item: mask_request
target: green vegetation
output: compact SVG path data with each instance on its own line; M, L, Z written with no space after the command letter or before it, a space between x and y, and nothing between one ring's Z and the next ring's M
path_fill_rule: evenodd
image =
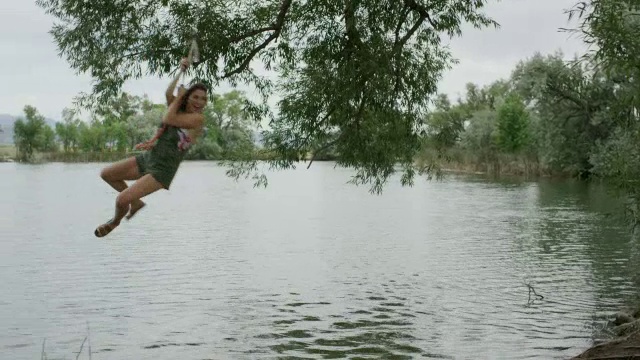
M476 171L510 174L570 176L586 179L604 174L596 170L602 166L600 145L613 139L616 127L620 126L619 118L611 114L610 106L617 101L612 80L603 77L599 71L589 70L588 64L564 61L561 53L547 55L537 54L517 65L508 79L501 79L481 88L474 84L468 84L465 97L452 106L446 96L441 95L435 111L427 117L427 129L422 151L422 158L437 151L444 152L443 162L448 160L450 166L466 166Z
M513 70L508 79L500 79L484 87L468 83L465 97L452 106L446 96L440 95L433 111L426 118L426 128L420 158L431 161L438 152L445 154L436 158L445 166L457 166L477 171L510 174L565 176L613 183L628 202L629 219L635 224L640 223L640 126L638 109L640 105L640 57L640 39L633 35L640 27L640 5L626 1L613 1L595 0L585 4L580 4L569 13L571 17L578 16L580 23L578 29L572 30L582 35L585 41L595 46L595 50L571 61L564 61L561 53L544 55L539 53L520 62Z
M63 110L63 122L56 123L55 130L46 125L42 116L38 114L36 109L30 106L25 107L26 118L16 121L14 129L14 138L18 160L26 162L34 161L34 153L39 152L45 160L56 161L114 161L133 151L135 145L152 137L161 123L163 114L166 110L166 105L151 103L147 97L134 96L125 93L109 100L103 105L95 108L91 115L91 122L80 121L72 109ZM241 92L234 91L221 95L213 94L212 99L205 110L206 133L188 154L188 159L212 160L217 159L232 159L236 157L253 157L258 155L252 138L253 133L242 105L246 99Z
M0 161L4 161L6 159L15 159L17 154L15 146L11 145L0 145Z

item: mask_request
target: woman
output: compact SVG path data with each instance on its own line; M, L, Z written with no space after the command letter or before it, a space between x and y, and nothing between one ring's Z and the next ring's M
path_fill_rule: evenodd
M123 218L131 219L145 204L141 198L161 189L168 190L180 164L191 145L202 133L204 122L203 110L207 102L207 88L202 84L195 84L185 91L182 86L178 91L177 97L173 97L173 91L180 76L189 66L188 60L183 58L180 71L167 90L166 94L168 110L163 119L162 124L154 138L135 147L149 151L115 163L101 170L101 178L121 194L116 197L115 215L112 219L96 228L94 232L95 236L100 237L105 236L118 226ZM137 180L128 188L125 180Z

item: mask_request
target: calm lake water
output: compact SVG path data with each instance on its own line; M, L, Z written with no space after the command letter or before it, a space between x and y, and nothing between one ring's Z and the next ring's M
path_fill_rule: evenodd
M116 193L97 176L103 164L0 165L0 359L40 359L43 345L48 359L75 359L85 336L89 335L79 359L88 359L88 345L93 359L272 359L281 358L562 359L579 354L601 336L599 330L608 318L638 293L639 246L610 214L618 210L616 201L600 188L567 182L493 182L474 177L448 176L443 182L418 180L413 188L403 188L394 180L380 196L368 194L368 188L348 185L350 170L334 169L332 163L316 163L309 169L270 173L268 188L253 188L251 180L234 182L213 162L184 162L170 192L162 191L147 198L148 207L103 239L94 238L93 228L111 217ZM527 282L545 299L529 301Z

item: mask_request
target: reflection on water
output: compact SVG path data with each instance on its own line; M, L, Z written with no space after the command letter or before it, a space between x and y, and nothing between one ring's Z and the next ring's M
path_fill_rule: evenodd
M111 216L115 193L99 180L99 164L51 164L39 166L0 164L0 286L0 359L32 359L40 356L43 339L48 359L74 357L88 332L93 358L175 359L331 358L450 359L561 359L577 354L601 338L599 330L608 316L637 294L638 247L615 215L621 208L612 196L597 186L566 182L490 182L477 177L450 177L444 182L418 182L413 189L391 184L382 196L368 195L367 189L345 185L350 173L321 162L310 169L271 174L268 189L253 189L251 183L234 183L213 163L185 163L170 191L152 195L145 210L104 239L93 238L94 227ZM528 284L544 299L530 299Z

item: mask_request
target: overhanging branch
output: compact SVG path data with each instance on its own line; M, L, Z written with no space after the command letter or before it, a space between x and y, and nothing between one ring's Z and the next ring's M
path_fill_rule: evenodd
M417 11L420 15L420 17L424 17L431 25L434 29L438 27L438 23L436 22L430 17L429 12L431 9L421 4L420 4L415 0L405 0L405 5L411 9Z
M429 9L423 5L418 4L416 0L404 0L404 7L401 18L396 28L394 45L393 50L393 54L395 61L395 80L394 91L399 92L401 81L401 73L399 69L400 67L399 63L402 49L424 22L426 20L430 23L433 28L437 28L438 24L432 20L429 14ZM400 38L400 30L404 24L408 16L411 11L417 11L419 15L418 18L411 28Z
M328 119L333 113L335 111L336 107L334 107L327 111L327 113L320 120L315 122L313 127L312 127L307 135L301 142L305 144L308 143L312 135L322 127Z
M233 70L223 75L222 79L228 78L245 70L257 53L265 48L274 40L279 37L285 22L286 16L292 2L292 0L283 0L282 4L281 4L279 13L274 24L271 26L259 29L253 30L231 39L231 42L237 42L242 40L259 34L268 31L273 31L273 33L269 36L258 46L253 49L239 66Z
M585 101L567 91L560 86L558 86L552 81L548 81L546 85L549 91L554 95L562 99L567 100L575 104L580 108L587 109L589 108L589 104Z
M242 41L243 40L254 36L268 31L276 31L277 29L274 24L271 26L265 27L257 29L251 30L240 35L230 38L227 40L230 44Z

